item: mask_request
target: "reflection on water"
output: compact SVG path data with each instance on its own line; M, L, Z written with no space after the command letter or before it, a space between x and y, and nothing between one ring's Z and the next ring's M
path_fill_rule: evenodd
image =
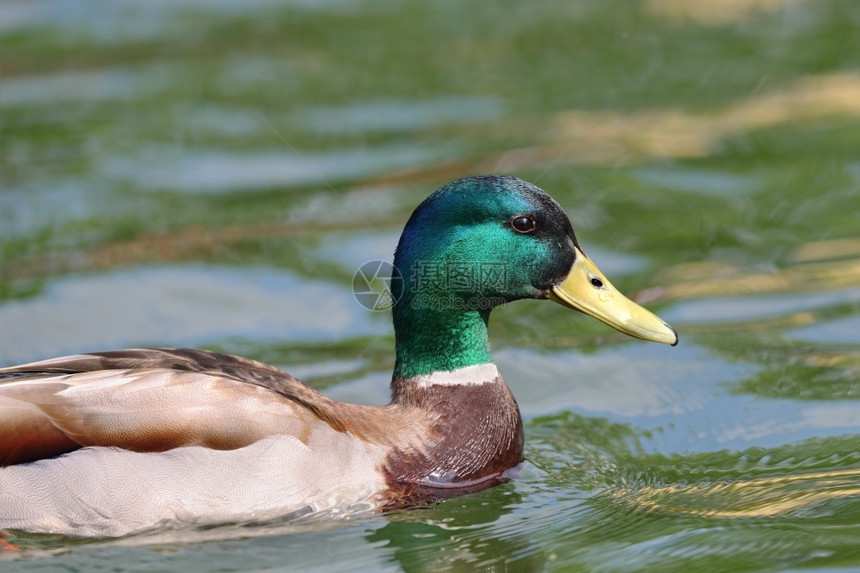
M706 157L714 154L723 140L748 131L770 129L798 122L836 117L857 118L860 114L860 74L846 73L815 77L808 77L785 89L762 95L757 95L714 113L694 114L678 110L645 110L626 115L608 111L593 112L576 110L563 112L553 124L559 127L555 137L569 139L578 161L610 163L619 159L638 160L645 158L689 158Z
M34 230L49 228L70 220L84 220L93 214L104 199L100 190L81 182L67 180L48 189L34 189L30 188L18 189L4 188L0 196L0 224L3 230L3 237L7 240L14 237L27 238ZM56 212L62 205L62 215Z
M160 85L167 86L167 77L156 78L155 74L147 74L137 70L114 69L84 72L67 72L8 79L4 79L3 88L0 92L0 105L5 107L28 106L39 104L61 103L65 100L97 101L101 100L126 99L138 94L140 90L157 91Z
M797 7L801 13L798 20L802 20L803 13L802 5L805 0L734 0L719 2L713 2L706 0L646 0L645 7L647 11L658 16L664 16L681 21L693 20L700 24L719 26L743 21L750 17L777 11L786 8L793 9Z
M501 114L501 102L490 98L459 98L454 97L423 101L385 101L356 103L344 108L330 108L312 107L296 113L300 125L308 131L331 134L354 134L378 131L408 131L428 127L435 127L446 123L465 124L498 119Z
M717 323L729 321L742 322L779 316L783 317L819 308L840 305L855 305L860 303L860 287L841 290L786 295L782 294L766 294L751 296L701 298L691 301L679 303L663 315L667 321L681 323L705 319L710 323Z
M390 260L400 230L416 204L440 183L475 172L510 171L547 189L569 213L586 250L617 285L680 327L680 347L653 347L540 301L517 302L494 311L490 327L493 351L526 419L526 466L514 482L418 510L283 527L226 525L207 532L171 531L109 543L9 534L24 548L20 570L93 569L132 563L154 570L273 569L376 571L490 569L605 570L760 570L858 566L855 531L860 521L860 248L858 212L860 87L856 43L860 4L847 0L673 0L510 3L344 0L291 2L40 0L0 3L0 120L0 364L128 345L202 345L280 365L340 400L385 403L394 353L389 314L367 312L349 290L354 269L370 259Z
M516 492L504 491L478 497L475 503L459 504L455 501L431 512L423 510L401 511L389 516L387 524L368 535L367 540L371 543L383 542L381 547L390 552L389 560L405 571L481 570L503 561L506 566L524 570L538 570L545 564L549 557L523 537L503 534L517 521L511 514L514 508L522 501ZM509 488L501 485L500 490Z
M290 273L257 268L174 268L152 268L65 279L53 285L39 297L0 305L0 323L16 327L0 329L0 342L4 364L24 362L44 357L125 346L153 345L162 346L203 345L229 337L278 339L284 341L327 341L344 335L355 336L379 333L381 328L360 318L361 308L353 303L351 293L346 289L320 281L300 280Z
M603 420L564 416L542 420L533 437L530 457L555 475L567 476L580 486L595 492L584 506L575 507L576 521L565 533L561 559L570 564L606 567L676 567L679 559L706 556L724 563L752 563L758 568L803 561L817 550L831 556L842 535L852 536L860 491L860 461L854 437L804 440L793 444L768 449L718 450L696 454L666 456L644 452L641 441L649 439L648 433L631 431L628 427ZM568 451L580 459L575 469L564 466ZM768 531L780 531L779 543L774 546ZM821 527L827 527L834 535L821 537Z
M825 321L812 325L788 331L788 335L796 339L816 342L826 344L832 344L860 346L860 316L855 315L836 320Z
M0 5L0 32L9 32L25 27L50 27L68 33L74 32L83 33L96 41L122 44L134 41L171 37L181 30L173 27L176 19L188 18L204 10L209 14L240 15L249 11L264 11L280 5L316 9L337 9L352 4L351 0L245 0L240 4L227 0L180 0L140 2L133 0L79 0L72 2L61 0L8 1Z
M826 241L815 241L803 244L792 254L792 262L799 263L806 263L824 261L838 259L860 259L860 238L846 238ZM843 262L850 264L851 260L847 260Z
M674 167L670 169L655 167L642 167L634 170L637 177L648 183L677 191L701 194L714 197L724 198L753 193L757 185L755 178L717 171L709 171L701 169L681 169Z
M811 262L780 269L774 269L764 272L747 269L724 263L689 263L664 270L663 277L670 284L660 289L661 296L683 299L713 295L731 295L757 293L805 292L816 290L830 290L860 284L860 257L823 262ZM841 259L840 250L834 250L828 258Z
M622 418L655 417L699 410L705 401L704 390L707 386L716 384L726 372L728 366L711 360L704 354L688 346L682 350L682 356L667 352L650 353L647 347L627 348L584 355L574 351L548 354L524 350L506 350L495 353L497 361L507 383L514 388L522 411L528 416L551 414L564 409L614 415Z
M638 510L726 519L766 517L772 517L804 511L808 515L816 506L842 498L850 498L860 495L860 468L820 472L796 473L772 477L749 479L735 479L727 482L701 483L686 485L645 486L629 490L621 489L607 493L617 500L634 507Z
M385 171L414 166L436 159L451 151L441 147L434 148L398 145L371 149L334 150L318 154L276 150L258 151L252 154L209 151L188 152L180 149L146 150L134 158L106 158L102 168L106 177L130 182L140 189L170 189L188 193L221 193L230 191L296 187L311 184L329 184Z

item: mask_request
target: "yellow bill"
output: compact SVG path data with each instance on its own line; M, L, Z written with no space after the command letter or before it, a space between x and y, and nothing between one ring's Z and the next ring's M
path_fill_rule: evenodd
M577 257L567 277L560 283L552 288L549 299L562 305L585 313L628 335L645 340L674 345L678 343L677 332L654 314L621 294L581 250L576 249Z

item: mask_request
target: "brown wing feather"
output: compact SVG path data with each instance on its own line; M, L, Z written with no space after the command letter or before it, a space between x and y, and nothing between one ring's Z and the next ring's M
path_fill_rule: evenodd
M51 359L12 367L0 368L0 382L5 378L10 381L17 376L35 377L56 374L72 374L105 370L132 370L158 368L181 371L214 373L240 381L265 387L288 395L294 386L310 390L294 377L272 366L246 358L204 350L184 348L163 348L159 349L132 349L97 352Z
M271 366L239 357L193 349L161 349L157 350L122 350L59 358L0 370L0 465L19 463L61 454L86 445L116 446L137 451L161 451L185 445L202 445L218 449L230 449L244 446L273 433L287 433L304 439L314 424L324 422L339 431L344 431L343 423L336 417L332 402L293 377Z
M0 466L10 465L28 462L65 453L81 447L52 424L36 406L0 397Z

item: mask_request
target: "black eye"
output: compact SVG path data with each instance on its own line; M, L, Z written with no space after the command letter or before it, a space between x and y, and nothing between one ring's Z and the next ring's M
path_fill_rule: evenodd
M597 288L600 288L604 286L604 283L599 278L595 277L592 277L590 281L593 286Z
M536 228L536 224L534 219L528 215L521 215L514 217L511 221L511 225L516 232L525 233L532 233Z

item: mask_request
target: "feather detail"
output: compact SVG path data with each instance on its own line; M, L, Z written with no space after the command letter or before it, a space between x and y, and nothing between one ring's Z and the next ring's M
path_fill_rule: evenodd
M194 445L217 449L236 449L271 435L291 435L304 442L315 423L325 423L336 431L345 432L344 424L331 411L331 401L280 370L253 361L206 351L179 350L129 350L56 359L0 370L0 460L0 464L7 465L54 456L84 446L113 446L140 452L155 452Z

